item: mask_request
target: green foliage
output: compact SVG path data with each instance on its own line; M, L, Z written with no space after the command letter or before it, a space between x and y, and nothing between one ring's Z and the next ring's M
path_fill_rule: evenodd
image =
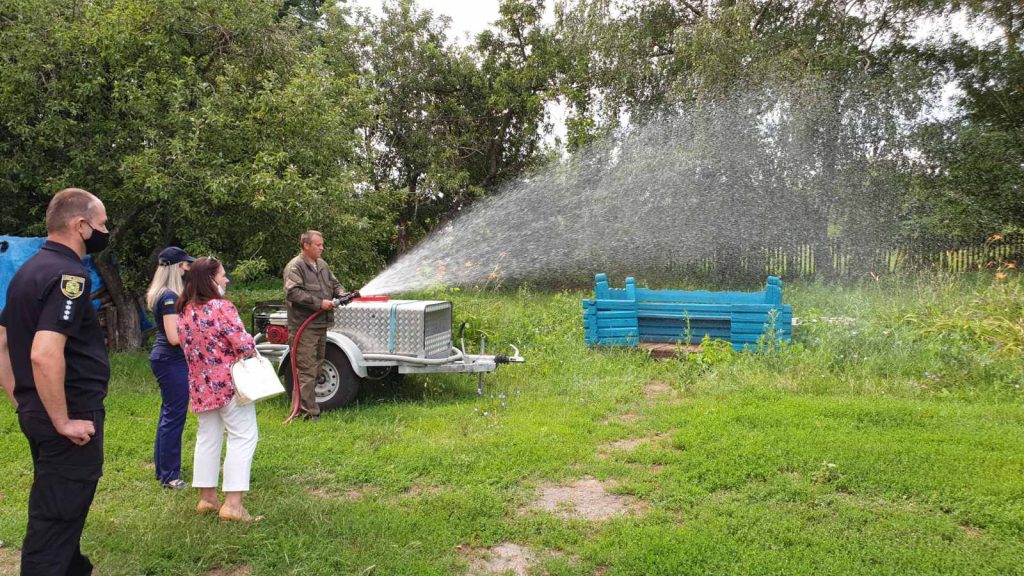
M403 199L393 248L403 252L428 231L504 181L535 165L544 155L540 145L544 106L553 90L553 49L550 32L540 25L543 1L502 1L500 18L467 48L450 42L445 32L447 21L426 10L419 10L411 0L394 0L384 3L381 17L365 16L362 20L361 45L365 55L363 78L372 93L372 120L365 129L364 149L371 167L370 184L375 190L394 189Z
M1019 201L1024 184L1024 130L1009 132L956 123L945 126L935 125L921 131L918 136L930 154L929 171L918 178L915 188L915 221L926 236L947 235L964 242L980 242L995 232L1009 232L1024 225L1024 209Z
M902 320L913 327L922 339L932 339L966 347L973 352L988 355L992 361L1007 361L1024 355L1024 295L1018 282L1000 282L981 287L960 302L954 303L946 301L930 305L920 312L906 315Z
M1016 280L1004 286L983 277L941 277L932 281L907 279L878 284L855 292L857 300L844 296L845 290L836 295L848 304L846 310L825 315L815 306L801 313L801 325L796 328L798 343L806 349L802 354L822 355L818 360L835 374L853 378L859 374L880 385L890 386L895 382L930 393L974 396L980 387L991 393L1015 395L1024 374L1022 365L1010 350L1020 345L1019 326L1023 314L1013 295L1020 289Z
M241 261L237 263L231 274L234 279L241 282L247 282L260 279L266 275L268 271L268 264L265 259L257 257L252 259Z
M984 45L955 38L945 44L934 46L925 61L936 73L946 75L960 91L957 103L961 112L948 120L929 123L918 131L918 146L923 151L927 170L920 174L915 193L915 226L923 236L951 236L959 241L979 242L991 234L1021 228L1024 224L1024 213L1018 200L1024 188L1024 91L1020 88L1024 74L1024 52L1020 43L1024 10L1020 3L1006 0L968 0L957 4L975 24L991 26L1000 36Z
M717 367L728 364L736 359L738 354L728 341L713 339L706 334L700 344L701 351L697 353L687 353L684 358L684 365L693 368L695 375L700 376Z
M280 17L276 2L240 3L125 0L94 3L13 3L4 26L3 111L3 196L32 209L5 215L12 230L32 230L49 193L66 185L84 186L103 198L114 222L114 247L130 289L139 290L148 280L149 253L174 241L197 253L215 252L232 263L262 256L274 270L297 251L297 234L308 228L320 229L341 249L327 255L346 277L365 278L383 263L376 249L389 231L388 201L356 196L359 169L355 129L364 119L366 104L352 70L328 64L343 60L336 42L311 51L305 38L310 33L290 17Z

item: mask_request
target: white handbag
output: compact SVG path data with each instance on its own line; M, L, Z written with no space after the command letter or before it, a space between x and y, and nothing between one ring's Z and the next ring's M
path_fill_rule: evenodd
M245 405L263 399L283 394L285 390L271 362L266 358L258 354L255 356L238 361L231 366L231 373L236 396L236 404Z

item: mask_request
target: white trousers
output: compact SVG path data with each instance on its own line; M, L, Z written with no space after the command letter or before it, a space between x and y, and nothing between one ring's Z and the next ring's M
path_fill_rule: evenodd
M222 490L226 492L245 492L249 490L251 466L258 439L258 428L254 402L244 406L237 406L234 397L229 404L220 409L197 413L198 426L194 456L192 486L196 488L216 488L219 477L220 462L223 440L223 432L227 430L227 452L224 462L224 480Z

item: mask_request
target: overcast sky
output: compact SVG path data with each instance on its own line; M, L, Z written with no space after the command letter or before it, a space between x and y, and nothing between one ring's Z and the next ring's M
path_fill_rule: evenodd
M447 16L452 20L449 29L449 37L458 40L464 44L468 33L474 35L487 28L489 24L497 20L499 13L498 8L500 0L416 0L417 7L422 10L429 10L438 15L442 14ZM352 4L372 8L378 15L383 0L349 0ZM553 2L549 2L547 8L547 21L553 21Z

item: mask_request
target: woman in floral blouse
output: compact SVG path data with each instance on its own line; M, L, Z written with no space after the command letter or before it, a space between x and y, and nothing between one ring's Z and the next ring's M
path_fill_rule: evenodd
M212 256L196 259L192 265L177 305L179 314L178 333L188 366L191 410L197 414L198 426L193 467L193 486L200 489L200 499L196 511L202 514L218 511L220 518L227 520L252 521L260 519L249 514L242 504L242 495L249 490L251 466L258 438L255 404L240 406L236 403L230 368L237 361L255 354L254 339L247 332L236 308L224 296L228 281L221 263ZM223 433L227 430L227 452L224 460L223 507L219 502L216 489L218 481Z

